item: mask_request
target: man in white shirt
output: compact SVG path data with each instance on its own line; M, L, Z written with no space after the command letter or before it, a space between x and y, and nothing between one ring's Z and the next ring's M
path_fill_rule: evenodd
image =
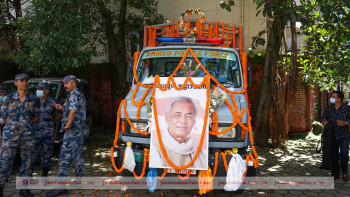
M196 105L190 97L180 96L175 98L169 103L165 117L165 120L168 126L168 129L162 133L162 141L169 160L177 166L185 166L190 163L194 156L197 151L199 143L195 139L190 136L190 134L196 122L197 110ZM151 162L153 166L150 167L168 167L170 166L165 159L160 148L159 142L156 138L152 143L150 157ZM201 150L199 154L193 165L188 168L196 168L207 169L207 159Z

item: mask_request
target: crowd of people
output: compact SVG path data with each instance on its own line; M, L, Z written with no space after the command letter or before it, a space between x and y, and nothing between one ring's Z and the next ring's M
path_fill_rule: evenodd
M86 101L84 96L77 87L77 78L73 75L68 75L62 80L65 89L68 93L64 103L59 103L54 99L49 97L50 87L50 83L44 82L39 83L37 87L36 95L32 94L28 92L29 82L29 76L24 73L15 75L15 85L18 91L5 95L4 91L0 89L0 126L2 130L2 139L0 157L0 197L3 197L4 186L8 181L17 152L19 149L21 162L20 173L20 177L31 177L36 160L42 150L42 176L47 177L50 170L51 162L54 146L54 133L55 129L54 124L55 121L60 121L62 130L64 134L59 160L59 166L58 177L67 177L69 172L70 167L73 161L76 167L75 172L77 177L83 176L84 170L84 155L83 150L84 142L84 138L87 132L86 123ZM67 194L67 190L63 189L57 189L47 193L47 196L58 196ZM33 196L29 189L20 189L20 196L29 197Z

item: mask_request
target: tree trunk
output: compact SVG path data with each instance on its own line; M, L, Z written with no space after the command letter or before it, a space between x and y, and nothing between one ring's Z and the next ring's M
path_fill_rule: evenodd
M118 25L119 31L117 36L118 38L117 54L118 64L117 66L118 68L119 82L120 92L119 96L124 97L129 91L129 86L126 80L127 72L126 51L126 35L125 30L126 20L127 0L121 0L120 5L118 21Z
M279 59L279 54L281 43L282 38L281 29L281 23L280 19L276 18L273 23L268 39L266 49L265 60L264 64L263 73L254 105L253 119L255 142L256 144L260 144L262 145L267 144L269 136L269 110L271 107L272 87L275 82L276 70L276 66Z
M102 16L104 20L105 26L106 35L108 46L109 59L111 63L115 64L118 74L118 81L112 81L112 84L117 84L118 89L114 92L113 92L115 96L124 98L128 91L128 85L126 81L126 58L125 35L125 21L127 5L127 0L122 0L120 3L120 7L118 17L118 33L115 32L116 25L114 23L111 12L106 6L103 1L100 1L99 4Z

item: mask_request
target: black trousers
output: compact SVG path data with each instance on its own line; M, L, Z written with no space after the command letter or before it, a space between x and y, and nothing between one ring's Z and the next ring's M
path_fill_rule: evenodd
M348 173L349 152L349 141L350 137L348 137L340 140L334 140L332 146L332 160L333 170L331 171L333 176L339 176L340 174L340 168L343 174Z

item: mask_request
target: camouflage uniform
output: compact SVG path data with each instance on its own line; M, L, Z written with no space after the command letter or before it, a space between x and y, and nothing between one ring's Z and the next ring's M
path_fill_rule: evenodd
M51 162L51 158L54 150L54 129L55 131L54 122L54 116L55 108L51 105L58 103L53 99L49 97L48 97L44 103L41 103L40 109L41 109L40 119L36 126L35 147L34 153L35 157L34 158L38 158L41 149L42 147L42 165L43 169L47 169L47 171L50 167Z
M1 107L1 117L7 118L2 137L2 148L0 156L0 185L7 182L11 172L13 162L18 148L20 149L21 165L20 172L20 176L31 176L31 166L33 161L32 152L35 144L34 137L35 132L34 129L34 117L40 117L40 103L38 99L33 95L27 93L24 101L21 103L18 92L17 92L5 96L3 103Z
M68 176L70 166L73 160L76 167L76 176L82 176L85 169L84 162L83 148L84 144L84 138L87 130L85 120L86 122L86 101L84 95L76 88L70 92L64 105L64 109L62 123L62 129L68 121L70 110L76 110L76 114L72 123L72 126L65 132L63 140L61 147L61 151L59 159L59 168L58 177L64 177Z
M4 127L3 120L1 117L1 113L0 115L0 134L2 134L3 128ZM5 94L5 93L1 88L0 90L0 95L1 93ZM1 106L3 102L1 99L0 104L0 112L1 110ZM1 141L1 137L0 135L0 139ZM0 145L1 147L1 142Z

